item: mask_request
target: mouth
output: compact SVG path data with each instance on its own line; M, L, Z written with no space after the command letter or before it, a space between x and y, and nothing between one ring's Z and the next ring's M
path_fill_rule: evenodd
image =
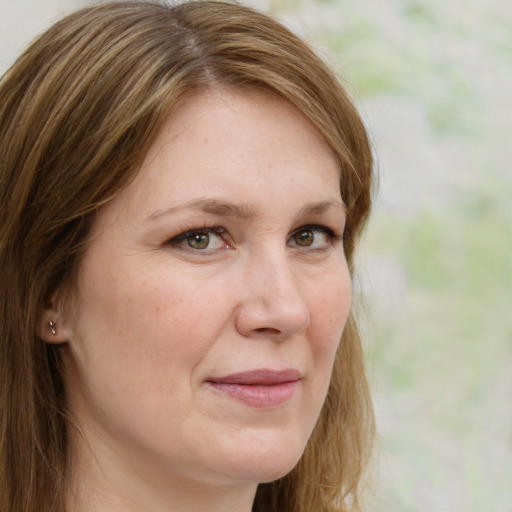
M291 369L277 371L266 369L258 369L224 376L211 378L205 381L212 389L220 393L254 408L270 408L277 407L286 403L292 398L302 378L301 374L297 370Z

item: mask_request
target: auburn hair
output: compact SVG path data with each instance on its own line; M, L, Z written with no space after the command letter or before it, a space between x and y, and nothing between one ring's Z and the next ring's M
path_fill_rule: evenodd
M257 88L279 96L303 112L322 134L339 161L340 191L348 210L344 246L352 275L354 248L369 214L373 179L371 151L363 122L339 79L306 44L273 18L241 5L212 1L194 1L172 5L160 2L120 1L85 8L62 19L35 40L0 80L0 349L0 510L8 512L64 512L63 495L69 471L66 400L59 346L42 342L35 327L53 296L66 304L74 288L82 254L87 250L87 237L97 209L115 196L134 178L147 152L178 101L191 93L219 88ZM370 453L374 422L355 314L351 312L337 353L328 394L315 429L296 468L279 480L259 485L254 506L257 512L339 512L359 509L360 481Z

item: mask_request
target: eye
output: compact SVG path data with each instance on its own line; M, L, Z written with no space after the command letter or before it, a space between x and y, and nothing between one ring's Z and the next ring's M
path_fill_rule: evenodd
M338 238L331 229L324 226L319 226L316 225L312 226L306 226L300 228L293 233L291 237L292 245L299 247L318 249L322 249L332 244Z
M229 248L229 244L223 236L226 232L224 228L220 227L214 227L212 228L205 228L189 230L175 237L168 242L169 244L186 250L191 249L195 251L209 251L227 248Z
M207 248L210 242L210 235L207 233L198 233L187 237L186 241L189 247L196 249L202 250Z
M310 229L305 230L294 233L293 238L295 243L299 246L310 246L314 243L315 235L314 231Z

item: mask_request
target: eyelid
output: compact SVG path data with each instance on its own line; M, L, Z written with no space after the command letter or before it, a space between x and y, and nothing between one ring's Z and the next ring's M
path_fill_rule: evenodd
M184 231L169 240L170 243L178 243L186 239L191 236L198 234L215 234L219 235L225 233L226 229L219 226L213 226L209 227L194 228Z
M310 230L316 232L324 232L328 234L333 237L336 237L337 235L333 229L327 226L319 224L308 224L299 227L292 232L292 235L305 230Z

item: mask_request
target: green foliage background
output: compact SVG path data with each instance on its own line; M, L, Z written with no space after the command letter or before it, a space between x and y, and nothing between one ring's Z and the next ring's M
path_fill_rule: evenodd
M373 136L380 182L378 199L363 246L359 288L364 290L368 365L375 398L379 430L376 493L368 509L379 512L512 512L512 63L512 2L508 0L281 0L265 5L294 29L307 37L342 74L363 112Z

